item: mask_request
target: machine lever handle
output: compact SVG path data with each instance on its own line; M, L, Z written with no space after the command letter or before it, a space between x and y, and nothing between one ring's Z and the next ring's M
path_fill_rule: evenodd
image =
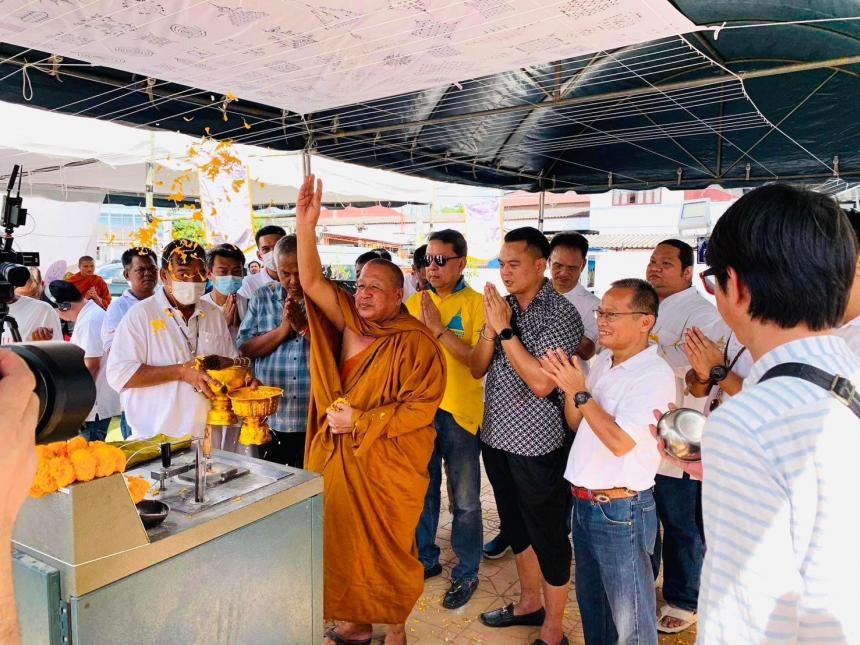
M166 469L170 467L171 463L171 445L168 441L160 444L161 458L162 467Z

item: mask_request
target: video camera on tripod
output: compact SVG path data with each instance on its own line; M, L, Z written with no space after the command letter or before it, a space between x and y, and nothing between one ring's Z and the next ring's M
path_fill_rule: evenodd
M14 344L6 346L24 360L36 378L36 393L40 402L39 417L36 429L36 438L39 443L70 438L79 432L82 423L92 408L96 394L94 382L84 363L84 351L77 346L63 342L38 342L23 345L16 320L9 313L9 307L16 299L15 288L25 286L30 278L29 267L39 267L40 259L38 252L17 252L12 249L14 229L26 224L27 214L20 192L22 175L20 166L16 164L10 177L2 209L2 225L4 233L0 250L0 340L7 325ZM17 179L17 195L11 196Z

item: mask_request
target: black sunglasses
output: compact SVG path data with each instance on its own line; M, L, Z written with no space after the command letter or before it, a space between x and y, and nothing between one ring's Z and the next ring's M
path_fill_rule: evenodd
M447 257L442 255L426 255L421 259L421 264L426 267L430 267L434 262L439 267L444 267L448 261L456 259L460 259L464 256L451 256Z

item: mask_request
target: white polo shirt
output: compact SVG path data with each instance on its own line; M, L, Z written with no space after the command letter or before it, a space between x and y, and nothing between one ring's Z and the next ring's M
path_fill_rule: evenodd
M273 282L277 281L269 276L268 271L264 268L263 268L256 274L249 274L244 277L242 285L237 293L241 296L248 300L252 297L255 291L259 288Z
M92 300L88 300L77 317L71 337L70 342L83 349L85 358L104 358L104 347L102 339L102 328L106 312ZM102 359L95 384L97 394L95 403L86 421L95 421L97 415L102 419L120 415L121 411L120 396L107 382L106 373L106 361Z
M248 306L248 300L237 293L236 304L240 324L247 312ZM207 302L218 308L223 313L223 307L214 301L213 292L210 291L202 297L202 300ZM238 336L239 326L229 326L229 331L232 339L235 345Z
M22 342L33 342L33 333L37 328L46 327L53 330L53 341L63 342L64 339L59 317L55 309L46 302L25 296L18 296L16 301L9 305L9 315L14 318L17 323ZM4 327L1 343L9 343L13 341L8 322Z
M119 323L129 310L129 309L140 301L132 292L130 289L125 289L121 297L112 299L106 311L101 332L103 345L105 352L109 350Z
M181 313L170 304L163 290L159 290L154 296L143 301L130 309L117 328L107 363L107 379L112 388L120 392L121 402L134 439L149 438L160 433L176 437L188 434L203 436L210 401L185 382L175 381L149 387L124 389L126 384L142 365L163 366L182 364L196 357L213 354L230 357L237 357L237 351L220 310L206 301L199 302L188 322L184 321Z
M860 357L860 315L836 330L833 333L845 340L852 352L853 352Z
M589 291L579 282L576 287L567 292L562 295L575 306L582 320L584 331L584 336L596 344L598 339L598 333L597 322L593 312L600 306L600 299Z
M639 491L651 488L660 462L656 441L650 432L649 425L654 423L653 409L663 409L675 392L674 374L666 362L658 354L657 346L651 346L613 368L611 351L603 351L595 359L587 378L587 387L595 400L636 443L635 447L622 457L615 456L601 441L584 418L579 426L568 460L565 478L574 485L592 489L604 489L624 487Z

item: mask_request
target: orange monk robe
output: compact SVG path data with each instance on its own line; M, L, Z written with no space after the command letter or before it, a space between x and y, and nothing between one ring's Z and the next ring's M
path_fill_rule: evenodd
M102 301L105 308L110 304L111 298L109 288L105 280L96 274L84 276L79 272L66 277L65 280L73 284L84 297L91 288L95 288L96 293Z
M432 424L445 389L445 364L440 348L428 329L403 309L395 319L380 325L364 321L357 314L351 294L335 289L348 329L377 339L351 362L351 370L341 378L339 367L340 335L322 314L306 297L310 329L312 391L306 449L306 467L324 476L324 617L360 623L403 624L423 590L423 566L418 559L415 536L429 481L428 464L434 448L435 432ZM326 409L342 395L354 409L364 411L356 420L353 434L333 435L326 420Z

